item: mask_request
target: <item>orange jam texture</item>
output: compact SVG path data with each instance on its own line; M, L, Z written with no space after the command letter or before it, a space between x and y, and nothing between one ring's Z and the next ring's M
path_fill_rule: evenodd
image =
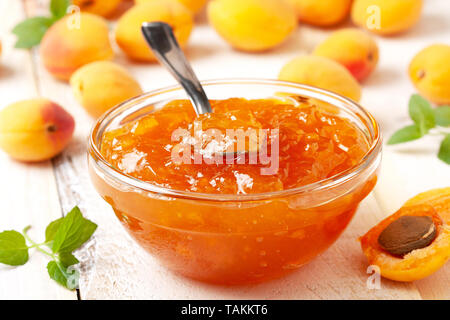
M319 107L302 102L298 103L287 99L272 99L248 100L240 98L211 101L214 114L201 115L197 120L192 105L188 100L176 100L153 112L123 126L105 133L102 142L101 151L107 161L124 173L155 185L172 189L202 193L225 194L248 194L282 190L298 187L328 178L354 166L359 162L368 150L368 144L361 131L348 120L327 112ZM279 129L279 169L275 174L261 175L261 168L270 164L235 163L231 164L194 164L194 162L186 164L175 163L171 156L172 148L178 143L171 140L174 130L180 128L192 131L192 124L196 120L201 121L203 129L213 128L224 129L250 128ZM267 150L271 151L269 138Z

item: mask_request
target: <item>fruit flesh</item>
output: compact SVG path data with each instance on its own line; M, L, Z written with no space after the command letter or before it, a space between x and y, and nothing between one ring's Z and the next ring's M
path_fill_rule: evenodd
M411 80L420 93L436 104L450 104L450 63L450 46L445 44L434 44L420 51L412 60L409 67L409 75Z
M107 23L103 18L89 13L81 13L67 16L58 21L47 30L41 43L40 50L40 55L47 70L55 77L62 80L69 80L71 75L80 67L94 61L111 59L114 55L109 39L109 32Z
M281 44L291 33L295 28L297 23L295 14L290 6L283 1L273 0L211 0L208 5L208 18L211 24L218 33L233 47L239 50L252 52L265 51L273 48Z
M370 192L376 181L375 173L350 188L346 186L314 195L278 196L268 200L246 202L230 201L226 202L193 200L167 197L155 197L133 192L127 192L105 181L91 166L91 176L98 191L112 206L117 216L135 239L171 269L181 274L198 280L223 284L254 283L278 277L299 268L331 245L345 228L354 214L358 203ZM198 193L221 194L248 194L286 189L307 184L333 175L357 164L368 150L368 144L360 131L347 120L325 112L305 102L299 104L285 99L247 100L238 98L212 102L214 112L239 119L248 119L251 126L280 127L280 170L274 175L260 176L260 166L247 164L220 165L214 164L183 165L170 163L171 132L179 127L186 127L196 118L189 101L172 101L159 110L106 132L102 139L101 153L117 170L144 181L161 186ZM244 183L235 172L251 178L251 183ZM321 196L328 198L333 197L333 201L321 201ZM337 133L338 142L332 137Z
M12 104L0 111L0 148L6 152L13 158L20 161L34 162L48 160L61 152L71 139L75 127L74 119L60 106L46 99L33 99L16 102Z
M156 59L145 40L142 34L141 29L142 23L159 21L167 23L172 27L175 36L181 47L185 46L189 38L193 25L193 20L192 15L189 10L179 3L174 1L151 1L135 5L124 14L119 20L116 29L115 37L118 45L130 59L147 62L156 62Z

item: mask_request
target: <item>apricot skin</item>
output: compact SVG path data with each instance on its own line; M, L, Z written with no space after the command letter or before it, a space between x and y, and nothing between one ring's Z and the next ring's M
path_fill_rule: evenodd
M281 44L291 33L295 28L297 24L296 16L291 6L283 1L275 0L213 0L209 2L207 10L209 20L214 28L230 45L239 50L253 52L263 51L271 49Z
M156 1L151 1L136 5L129 10L122 16L118 22L116 30L116 42L129 58L138 61L156 62L156 59L147 44L141 32L141 26L143 22L159 21L168 23L173 29L175 35L182 48L186 45L193 27L193 20L192 15L187 8L175 1L167 1L160 0Z
M381 222L370 230L360 239L362 248L369 261L369 263L380 267L381 275L386 278L397 281L404 281L408 282L422 279L432 274L442 267L450 258L450 188L442 188L428 191L420 194L407 201L401 209ZM382 230L390 223L402 215L427 215L432 217L438 232L436 239L427 247L415 250L411 252L402 258L393 256L384 251L377 243L377 239Z
M450 104L450 46L443 44L436 44L428 47L419 52L413 59L409 67L409 75L411 80L420 93L431 101L439 105L444 104Z
M389 35L403 32L409 29L419 20L424 0L355 0L353 4L351 13L352 19L355 24L375 33L382 35Z
M71 139L74 131L75 123L71 115L65 111L62 107L57 104L45 99L34 99L16 102L10 105L0 111L0 147L13 158L20 161L33 162L48 160L60 153L66 146Z
M356 101L359 101L361 97L361 88L356 80L345 67L330 59L323 57L310 55L312 56L301 56L296 58L285 65L282 69L279 75L279 80L290 81L313 86L334 92L347 97Z
M128 71L119 65L108 61L98 61L84 66L76 71L71 78L70 81L75 97L90 115L96 118L111 108L128 99L144 93L139 84L131 75Z
M362 81L370 75L377 65L379 57L379 52L377 44L369 34L361 30L352 28L348 28L337 31L333 33L315 49L314 54L320 56L329 58L341 64L347 68L358 81Z
M335 25L343 21L349 14L352 2L352 0L288 0L294 7L300 21L317 26L325 27Z
M198 13L205 5L208 0L164 0L167 1L176 1L182 4L194 14ZM135 0L135 3L138 4L146 2L155 1L161 1L159 0Z
M77 6L80 7L81 11L87 12L105 17L111 16L116 10L119 6L123 0L72 0L72 3Z
M62 80L69 80L70 76L80 67L91 62L101 60L108 60L112 58L114 54L109 39L109 32L107 23L103 18L89 13L81 13L77 22L76 15L66 16L51 26L44 36L40 48L40 55L44 65L49 72L55 77Z

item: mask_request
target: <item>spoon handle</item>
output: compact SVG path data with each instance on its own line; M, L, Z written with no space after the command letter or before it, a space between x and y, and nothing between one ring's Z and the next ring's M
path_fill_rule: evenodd
M161 22L153 22L151 23L143 23L142 28L142 32L147 42L158 60L167 67L176 80L180 83L187 93L195 109L197 116L201 114L212 112L211 106L207 97L200 83L187 60L183 52L180 48L171 28L168 24Z

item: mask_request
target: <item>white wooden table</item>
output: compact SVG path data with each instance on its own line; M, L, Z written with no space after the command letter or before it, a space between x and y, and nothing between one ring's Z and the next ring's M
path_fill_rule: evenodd
M68 85L54 80L44 69L37 52L14 49L15 38L10 32L14 25L26 17L45 12L45 1L31 0L0 0L0 38L3 43L0 71L0 108L20 99L43 96L61 104L75 117L77 125L74 139L62 155L51 161L30 165L14 162L0 151L0 230L13 229L21 230L26 225L32 224L31 235L40 240L46 225L76 205L99 226L94 238L77 253L81 261L82 273L79 294L80 299L128 298L163 299L377 299L450 299L450 263L426 279L409 284L397 283L383 279L379 290L367 289L367 263L356 239L381 219L401 206L404 201L421 191L450 185L450 168L435 157L439 142L437 137L426 138L421 141L394 148L385 147L380 180L375 190L363 203L351 224L339 240L324 254L297 272L285 278L260 285L229 288L202 284L179 277L166 270L132 241L119 224L112 211L91 186L86 167L86 138L93 121L76 102ZM385 137L407 123L407 102L414 89L407 76L407 67L414 54L427 45L437 42L450 43L450 2L446 0L426 0L422 19L414 29L400 36L377 39L381 50L381 58L377 70L364 84L362 104L372 112L381 124ZM287 43L274 51L264 54L250 54L235 52L208 26L204 17L199 17L187 53L201 79L238 77L275 78L285 62L299 54L310 52L330 31L300 26ZM0 265L0 299L77 299L77 292L67 291L50 280L47 274L45 256L31 252L30 263L16 269ZM170 75L157 64L132 64L117 50L116 61L126 65L140 82L146 91L175 83Z

